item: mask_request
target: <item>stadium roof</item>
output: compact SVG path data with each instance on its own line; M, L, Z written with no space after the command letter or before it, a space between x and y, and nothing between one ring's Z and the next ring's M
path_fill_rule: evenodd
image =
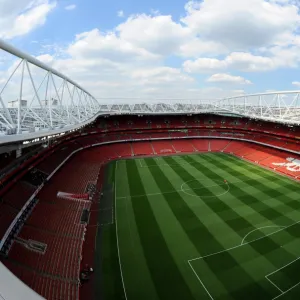
M204 99L132 98L96 98L85 89L68 77L31 56L0 40L0 48L20 59L9 78L1 78L4 83L0 88L0 144L9 142L22 141L67 132L78 129L93 121L100 115L131 114L192 114L211 113L246 117L295 125L300 125L300 91L289 91L244 95L220 99Z

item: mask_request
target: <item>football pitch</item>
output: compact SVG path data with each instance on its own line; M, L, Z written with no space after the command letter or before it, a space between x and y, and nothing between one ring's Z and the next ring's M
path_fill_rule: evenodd
M113 224L103 224L101 234L97 242L97 249L101 249L101 276L103 292L106 300L119 299L133 300L178 299L182 300L205 299L299 299L300 289L300 187L299 183L232 156L221 153L199 154L163 157L128 159L110 163L107 170L107 180L111 188L110 192L113 199L111 212Z

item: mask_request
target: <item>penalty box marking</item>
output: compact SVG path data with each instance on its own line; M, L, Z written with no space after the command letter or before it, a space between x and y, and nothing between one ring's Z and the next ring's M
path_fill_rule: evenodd
M209 257L222 253L227 252L240 247L243 247L254 242L265 238L279 232L296 225L300 223L300 220L290 225L284 227L276 231L253 240L246 243L240 244L220 251L212 253L207 255L201 256L191 259L188 260L188 263L196 277L202 286L205 290L210 299L214 300L214 299L195 270L193 267L191 262ZM268 278L267 277L275 273L285 267L291 264L297 260L300 259L300 257L298 257L298 258L279 269L274 271L274 272L267 274L265 277L268 281L272 283L272 285L276 287L280 292L281 290L281 294L271 299L275 300L299 285L300 285L300 282L296 284L292 287L286 291L282 291L277 285Z
M252 233L258 230L260 230L264 228L285 228L286 226L275 225L272 225L268 226L264 226L257 228L256 228L253 230L247 233L244 237L241 243L241 245L243 245L246 238Z
M273 300L278 298L285 294L299 285L300 285L300 282L299 282L288 289L284 291L277 286L269 277L283 269L288 266L292 264L300 259L300 257L297 258L290 262L278 269L266 275L265 278L274 286L282 293L272 299Z

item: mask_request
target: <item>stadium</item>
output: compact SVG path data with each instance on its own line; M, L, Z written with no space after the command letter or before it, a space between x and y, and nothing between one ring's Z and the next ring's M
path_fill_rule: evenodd
M0 266L0 298L5 300L18 299L76 300L81 299L150 299L299 299L300 287L300 198L300 119L299 92L274 92L211 100L160 99L129 102L125 99L99 101L73 80L1 40L0 46L2 50L19 58L20 62L4 84L0 94L1 153ZM9 105L4 104L5 93L16 75L21 78L16 89L12 84L17 95ZM32 101L23 98L26 80L31 89ZM45 74L44 86L38 87L41 73Z

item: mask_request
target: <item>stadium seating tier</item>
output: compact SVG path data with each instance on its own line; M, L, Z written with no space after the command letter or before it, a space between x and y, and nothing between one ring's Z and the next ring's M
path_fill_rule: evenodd
M109 144L84 150L72 157L45 185L38 195L39 202L36 206L15 240L7 258L3 260L4 264L29 286L48 299L79 299L79 285L78 281L80 266L85 263L92 264L94 252L89 248L94 244L97 227L80 224L81 213L85 209L91 209L90 220L91 225L96 224L98 203L91 201L80 201L61 199L56 196L59 191L74 193L85 193L88 183L94 183L100 191L103 178L100 167L108 161L125 157L155 155L171 155L181 153L220 151L234 155L298 180L300 173L288 167L288 156L298 160L300 155L290 154L278 149L234 139L246 139L299 152L300 144L296 138L300 133L299 127L294 130L283 125L279 125L275 129L272 123L260 122L245 119L225 118L214 116L208 116L203 119L193 117L184 117L180 120L174 117L158 117L150 122L142 118L135 118L127 115L118 122L110 118L104 125L105 130L111 130L104 133L103 130L87 129L83 136L75 134L70 139L55 145L45 157L35 165L36 169L49 175L74 151L84 147L103 142L113 142L125 139L129 142ZM0 235L3 235L17 214L35 190L36 187L21 178L15 181L8 190L3 193L0 204ZM48 245L44 255L26 247L28 239ZM83 289L83 300L90 292L86 286ZM136 139L151 139L155 139L150 141L130 142ZM173 131L172 128L181 129L185 131Z

